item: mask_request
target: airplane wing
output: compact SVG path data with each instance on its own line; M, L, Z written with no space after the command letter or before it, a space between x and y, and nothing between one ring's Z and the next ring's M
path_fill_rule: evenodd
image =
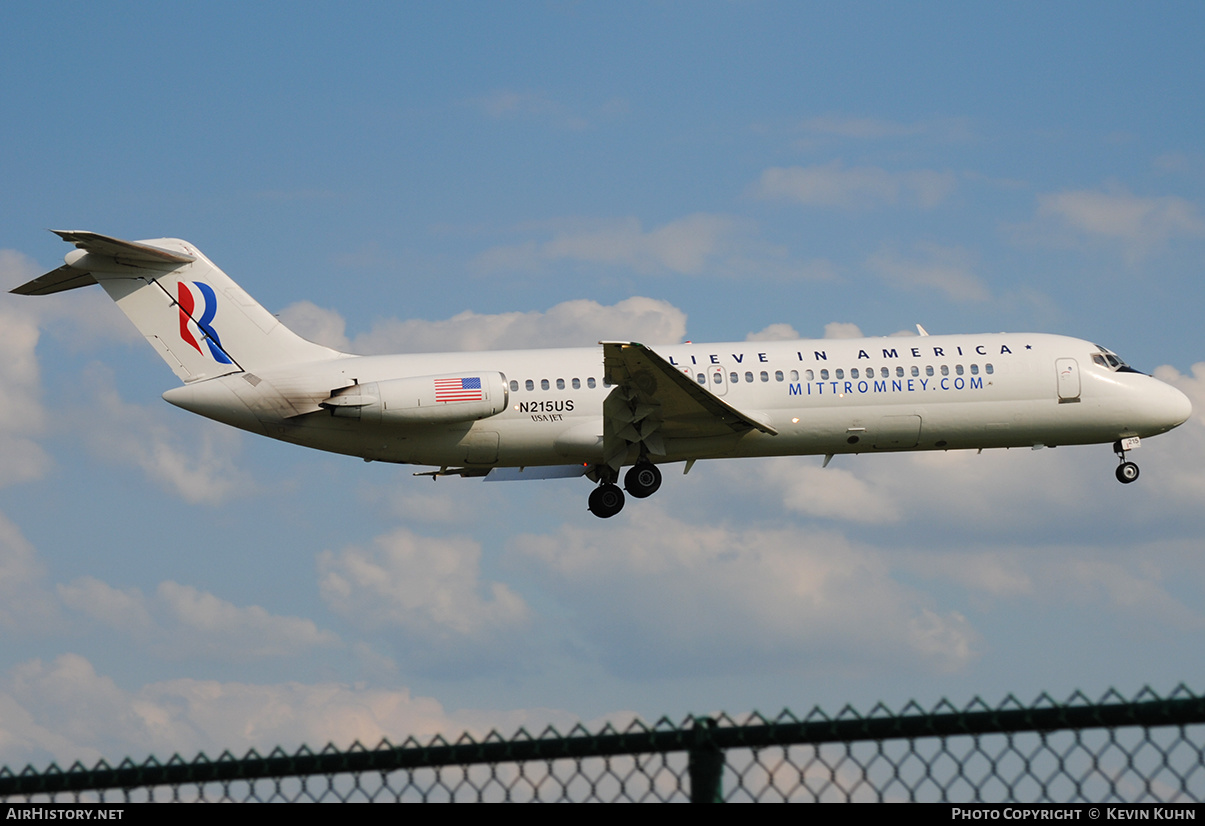
M615 388L604 401L604 456L607 463L617 467L635 444L641 444L652 456L665 455L665 438L701 438L739 434L754 430L777 436L777 430L754 414L734 408L649 348L636 342L601 342L604 353L604 376Z

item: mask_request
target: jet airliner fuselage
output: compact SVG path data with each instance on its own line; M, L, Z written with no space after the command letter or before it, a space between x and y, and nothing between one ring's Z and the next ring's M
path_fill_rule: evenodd
M643 499L661 486L660 464L709 458L796 455L832 455L894 451L1002 448L1111 443L1119 457L1118 480L1132 483L1139 471L1125 456L1141 439L1168 431L1188 419L1192 407L1181 391L1126 366L1114 353L1083 340L1046 334L998 334L646 346L633 342L604 342L593 348L354 357L307 341L290 332L190 244L174 238L131 243L85 232L58 233L78 247L59 268L13 291L35 296L100 282L185 383L163 395L172 404L238 428L310 447L374 460L436 467L427 474L512 479L586 476L598 483L590 497L590 510L611 517L624 506L619 474L628 493Z

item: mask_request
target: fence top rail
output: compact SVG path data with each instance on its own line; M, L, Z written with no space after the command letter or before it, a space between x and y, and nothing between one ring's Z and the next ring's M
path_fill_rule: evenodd
M1044 693L1027 706L1010 694L993 708L977 697L960 709L944 699L927 712L913 700L895 713L880 703L864 716L847 705L833 718L817 707L801 719L786 709L771 719L755 712L740 720L723 713L714 717L687 716L679 725L664 717L651 726L637 719L621 731L608 723L594 733L579 724L563 735L551 726L535 735L521 728L509 739L493 731L479 741L467 733L451 742L438 735L425 745L411 738L396 746L385 739L373 749L356 742L344 751L329 745L316 753L304 745L291 754L278 747L264 756L253 749L240 759L227 751L214 760L202 753L189 762L176 754L163 763L152 756L140 765L128 758L114 766L103 760L90 769L77 762L64 771L55 764L40 772L28 765L19 774L0 766L0 797L105 789L134 788L313 775L328 775L456 766L570 759L699 750L719 750L880 740L884 741L1103 728L1184 726L1205 723L1205 698L1180 685L1164 699L1147 687L1130 700L1111 689L1095 703L1078 690L1061 703Z

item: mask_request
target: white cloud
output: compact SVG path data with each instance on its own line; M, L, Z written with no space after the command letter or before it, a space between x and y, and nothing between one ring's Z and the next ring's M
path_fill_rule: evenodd
M11 290L41 274L43 268L31 257L17 250L4 248L0 250L0 292L6 294ZM5 295L4 300L8 301L12 299Z
M165 484L187 502L215 505L254 488L250 478L236 465L235 458L240 450L239 434L232 429L212 422L190 419L184 428L173 428L168 417L176 415L164 407L150 408L126 403L120 398L107 369L94 364L84 375L87 406L67 413L67 419L79 422L73 429L81 435L90 452L108 461L139 467L154 481Z
M562 104L542 92L531 90L502 89L470 102L491 118L497 120L524 118L533 118L545 120L561 128L576 130L587 129L601 122L613 120L626 114L628 110L627 101L621 98L613 98L599 105L585 107Z
M157 653L166 658L187 658L206 657L236 661L256 660L268 657L292 657L339 642L332 632L320 630L313 621L303 618L272 615L260 606L236 606L209 593L170 581L160 583L153 597L146 597L137 589L120 590L91 577L84 577L58 587L58 596L67 607L111 628L130 634L136 639L148 642Z
M120 590L92 577L81 577L67 585L59 584L57 590L59 598L66 607L77 612L84 614L92 620L113 629L141 636L149 634L155 628L155 621L148 610L147 601L137 589Z
M336 311L320 307L309 301L304 300L288 305L278 315L279 320L289 329L308 340L346 352L350 349L351 345L346 335L346 320Z
M33 438L42 432L45 413L41 403L41 381L36 349L40 337L37 319L21 301L27 297L1 295L0 300L0 350L5 356L0 362L0 386L5 390L0 396L0 486L41 478L50 463L49 458ZM41 270L32 260L15 250L0 250L0 282L6 290L32 278Z
M1054 606L1072 605L1096 612L1101 619L1120 619L1130 625L1137 623L1158 629L1196 632L1205 628L1205 614L1175 595L1189 585L1205 585L1205 567L1195 561L1200 549L1195 540L1159 541L1114 547L1033 542L1015 544L995 543L989 538L983 548L934 551L925 548L897 549L900 567L927 578L955 582L969 592L998 602L1022 600Z
M476 266L484 271L539 269L548 262L569 261L629 267L643 274L700 274L719 256L733 251L739 245L737 237L747 232L747 227L731 216L697 213L645 231L636 217L606 223L580 224L560 229L551 240L541 242L529 241L519 245L492 248L477 258Z
M22 534L18 527L0 513L0 630L12 635L18 631L33 634L49 631L59 615L53 598L44 588L45 571L34 548Z
M825 325L824 339L843 339L862 338L864 335L860 328L855 324L851 323L832 322Z
M863 140L880 140L921 137L945 141L966 141L971 135L968 120L959 118L938 119L906 123L877 118L830 114L810 118L799 124L799 130L811 136Z
M957 182L953 173L930 170L914 170L893 173L878 167L857 167L845 168L841 161L837 160L824 165L768 168L763 172L753 191L756 196L765 199L784 199L811 206L851 209L867 209L882 206L916 206L927 209L935 207L947 199L956 188Z
M795 340L801 338L799 334L791 325L784 323L775 323L768 326L759 331L750 333L746 336L746 341L766 341Z
M85 350L103 341L142 342L143 338L125 316L99 287L88 287L44 297L13 296L5 294L9 290L43 273L46 269L27 255L11 249L0 249L0 314L13 319L18 318L26 325L35 325L56 338L77 349ZM7 328L10 323L2 323L0 330Z
M690 275L783 280L828 280L834 277L832 265L823 260L800 262L789 259L787 249L758 240L754 222L729 215L695 213L647 230L636 216L615 220L562 220L517 228L521 232L552 232L548 240L531 240L490 248L476 258L474 264L481 272L540 271L559 263L621 268L646 275Z
M1020 234L1056 243L1075 241L1111 242L1121 244L1131 261L1163 245L1174 238L1205 236L1205 221L1196 205L1180 196L1145 197L1132 194L1119 186L1114 185L1101 190L1081 190L1056 192L1038 195L1038 205L1032 226L1020 228Z
M676 343L685 336L686 314L667 302L643 297L633 297L608 306L589 300L574 300L555 305L547 311L482 314L466 311L444 321L390 319L376 323L369 332L356 336L350 345L352 351L365 354L411 352L479 351L567 346L595 346L599 340L627 339L653 343Z
M227 749L240 756L253 747L264 752L278 745L290 752L304 743L316 751L330 742L343 749L357 742L372 748L385 739L400 744L412 736L425 743L437 734L453 739L466 730L481 738L495 726L508 737L522 725L536 731L551 723L565 731L579 719L562 711L543 709L507 711L482 709L447 712L436 699L412 695L406 688L382 689L331 682L308 685L297 683L261 684L182 679L151 683L130 691L122 688L110 677L98 673L90 661L76 653L66 653L50 661L32 660L15 667L0 684L0 765L16 766L31 763L40 768L52 760L65 767L78 759L88 766L103 758L114 765L127 755L139 762L151 753L162 760L176 752L189 759L201 750L213 757Z
M670 517L654 503L643 504L627 519L602 531L566 526L552 534L516 537L511 550L565 604L575 626L614 671L630 675L675 675L776 668L775 663L807 661L815 668L860 668L872 661L883 667L958 670L972 659L975 633L961 614L936 609L927 597L894 580L887 554L864 548L831 531L700 525Z
M1139 483L1158 492L1159 502L1172 503L1177 507L1195 509L1205 498L1205 362L1198 362L1192 366L1189 374L1182 374L1171 366L1160 366L1153 372L1156 377L1176 387L1188 396L1193 406L1193 412L1188 421L1169 434L1144 442L1141 451L1133 457L1142 465L1150 464L1157 472L1144 474Z
M781 491L784 506L789 510L815 517L822 517L845 521L872 523L891 523L901 519L902 511L898 498L885 486L869 481L850 471L837 466L823 468L806 459L781 458L764 460L760 473L761 482L767 487Z
M871 256L866 265L887 283L906 290L931 289L940 292L953 301L982 301L990 298L990 293L983 281L974 273L973 256L966 250L956 247L945 247L933 243L923 242L915 245L914 254L907 257L895 250L885 250Z
M0 361L0 386L5 390L0 396L0 486L40 478L49 466L49 458L32 438L42 432L45 413L41 403L41 383L35 349L40 335L35 320L27 314L18 311L6 300L0 307L0 351L5 355Z
M464 657L466 647L484 654L528 626L532 613L522 598L504 583L483 581L480 570L481 546L472 539L423 537L403 528L377 538L372 548L348 547L338 552L324 551L318 559L320 593L330 608L353 623L368 630L399 629L406 635L409 644L438 659Z

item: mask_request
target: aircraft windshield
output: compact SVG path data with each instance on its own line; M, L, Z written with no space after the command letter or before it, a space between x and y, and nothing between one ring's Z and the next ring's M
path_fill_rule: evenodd
M1136 373L1140 372L1131 367L1113 352L1096 344L1100 352L1092 355L1094 363L1111 371L1118 372L1132 372Z

